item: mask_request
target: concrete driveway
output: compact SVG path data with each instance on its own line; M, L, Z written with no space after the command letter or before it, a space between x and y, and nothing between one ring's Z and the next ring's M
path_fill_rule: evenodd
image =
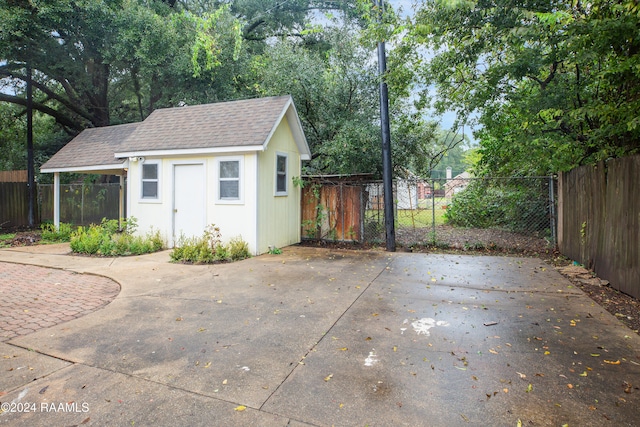
M640 425L640 338L547 265L537 259L331 250L291 246L280 255L266 255L231 264L204 266L170 264L168 252L129 258L88 258L67 255L68 245L0 250L0 262L30 264L113 278L122 290L112 303L85 316L0 343L0 400L3 404L0 425L50 426L55 425L166 426L222 425L295 426L312 425L331 426L464 426L473 425L508 426L627 426Z

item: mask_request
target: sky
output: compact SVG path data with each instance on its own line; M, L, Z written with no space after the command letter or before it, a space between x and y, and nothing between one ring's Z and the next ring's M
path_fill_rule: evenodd
M418 4L420 0L388 0L388 2L393 7L396 12L400 11L400 15L404 17L413 16L417 2ZM440 121L440 126L445 130L450 130L454 123L456 116L454 112L447 112L439 117L432 117L432 119ZM472 134L473 129L468 127L464 129L465 136L468 136L472 144L476 144ZM432 88L432 93L435 93L435 88Z

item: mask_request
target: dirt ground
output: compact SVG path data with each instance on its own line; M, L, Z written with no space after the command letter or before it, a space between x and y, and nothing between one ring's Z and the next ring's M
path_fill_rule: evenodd
M550 264L558 268L559 272L584 291L588 296L635 332L640 334L640 301L611 287L609 283L597 277L594 273L574 264L550 246L546 240L528 236L523 236L499 230L469 229L461 229L450 227L440 227L437 231L437 239L433 245L416 244L408 245L402 242L412 242L423 241L424 230L410 232L398 229L396 237L398 242L397 250L402 251L437 253L464 253L482 255L532 256L541 258ZM7 247L42 244L40 233L36 231L17 231L13 237L0 238L0 248ZM347 242L332 242L312 240L304 240L302 245L356 249L385 249L371 245Z

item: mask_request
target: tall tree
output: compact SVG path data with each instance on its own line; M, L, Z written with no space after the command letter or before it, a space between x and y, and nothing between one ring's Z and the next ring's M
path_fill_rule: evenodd
M118 122L141 120L156 107L216 99L211 90L211 74L223 65L221 59L229 43L234 44L239 25L226 7L201 16L176 11L167 4L172 2L127 0L46 0L35 2L1 0L0 5L0 77L13 82L16 93L0 92L0 101L24 105L24 98L20 93L25 76L24 70L27 63L34 69L35 109L51 116L72 135L89 126L103 126ZM209 77L197 79L193 71L203 65ZM191 50L199 47L204 54L199 57ZM228 76L226 86L233 86L233 76Z
M435 53L428 65L416 67L424 85L434 85L438 88L432 104L440 111L451 109L456 111L461 121L472 121L475 113L482 128L477 134L482 147L481 169L486 173L503 174L546 174L607 158L638 152L640 137L640 40L638 36L638 13L624 1L595 0L587 3L564 0L545 1L533 0L508 1L504 0L431 0L424 2L406 39L414 48L427 47Z
M375 66L369 59L370 54L357 45L357 38L346 29L335 29L329 37L332 49L326 53L308 49L301 43L283 40L268 48L264 56L256 58L255 67L261 75L260 93L266 95L292 94L298 110L314 160L308 165L311 173L347 173L380 172L375 121L377 109Z

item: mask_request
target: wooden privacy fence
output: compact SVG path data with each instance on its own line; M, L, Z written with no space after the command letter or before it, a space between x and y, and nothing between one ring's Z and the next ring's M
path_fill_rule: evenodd
M593 270L598 276L609 281L612 287L640 299L640 155L625 158L602 161L595 165L583 166L559 175L558 220L558 247L563 254Z
M115 184L64 184L60 186L60 221L76 225L87 225L93 223L100 223L103 218L112 219L119 219L119 184ZM26 182L0 182L0 228L7 229L12 229L29 226L28 217L28 187ZM36 223L49 221L53 221L53 184L37 184Z
M27 170L13 170L11 171L0 171L0 182L25 183L28 181L28 175Z
M0 182L0 229L10 229L20 227L24 227L29 225L29 188L26 182Z

